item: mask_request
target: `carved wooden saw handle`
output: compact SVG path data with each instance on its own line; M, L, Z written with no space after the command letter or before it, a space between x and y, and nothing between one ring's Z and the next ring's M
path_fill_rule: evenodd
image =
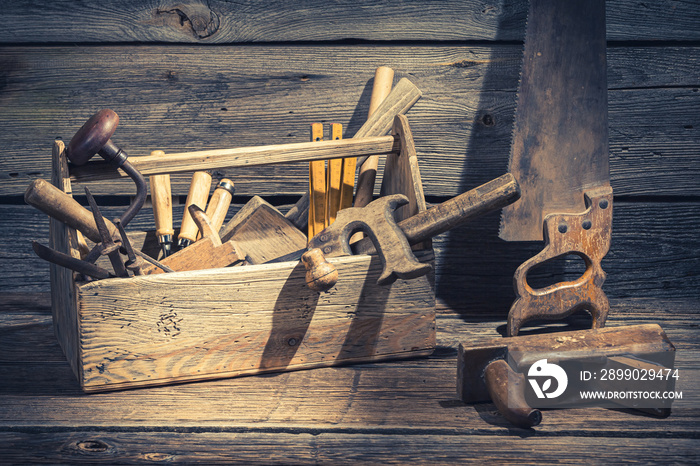
M550 214L544 220L544 230L545 248L538 254L521 265L514 274L514 283L516 298L509 312L507 333L509 337L517 335L524 322L535 319L558 320L582 309L588 310L593 316L593 328L603 328L609 309L608 299L601 288L606 276L601 267L601 261L609 250L612 225L612 188L608 185L584 192L587 210L577 214ZM583 258L587 269L577 280L559 283L540 289L533 289L527 282L527 273L536 265L573 253Z

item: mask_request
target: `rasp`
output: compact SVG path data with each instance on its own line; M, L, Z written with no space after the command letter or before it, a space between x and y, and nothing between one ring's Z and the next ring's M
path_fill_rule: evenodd
M509 169L521 186L521 200L503 209L500 237L508 241L528 241L545 240L545 250L520 266L514 277L517 299L509 317L509 333L515 335L524 321L535 318L558 319L584 307L594 316L593 327L603 327L607 313L607 299L600 288L605 277L599 262L609 249L612 218L612 191L610 187L608 143L605 6L605 0L530 0L522 71L518 93ZM534 291L526 282L527 271L538 264L566 254L575 254L584 258L587 268L580 280L557 284Z

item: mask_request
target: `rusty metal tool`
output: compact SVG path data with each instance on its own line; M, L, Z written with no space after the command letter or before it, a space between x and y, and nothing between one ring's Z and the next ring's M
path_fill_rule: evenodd
M120 217L120 221L125 227L141 208L147 198L147 184L140 172L129 162L127 154L112 142L110 138L114 133L119 122L119 117L112 109L104 109L99 111L87 120L85 124L75 133L68 145L66 151L67 158L76 166L84 165L97 153L110 164L126 173L136 184L136 194L127 210Z
M194 205L204 210L208 199L212 180L212 173L209 171L198 171L193 174L188 194L178 237L178 245L180 249L185 248L196 241L198 232L197 224L195 222L190 213L189 206Z
M149 176L151 197L156 228L156 235L162 250L163 257L167 257L171 252L174 232L173 223L172 198L170 179L170 175L165 174L153 175ZM160 150L150 152L152 156L161 156L165 155L164 151Z
M120 220L116 219L114 223L120 233L122 246L128 258L124 263L125 269L132 271L136 275L142 275L144 267L146 266L146 262L140 257L136 255L127 234L122 225Z
M213 228L204 211L196 205L190 205L188 209L195 223L201 232L202 238L197 241L162 260L161 264L168 267L177 272L225 267L236 264L241 264L245 259L245 255L238 247L234 241L222 242L218 234ZM162 273L160 268L147 266L142 269L143 275Z
M95 279L115 278L115 276L109 271L90 262L85 261L47 247L33 240L32 245L33 249L37 256L44 260L72 270Z
M529 8L524 50L524 60L519 89L511 151L510 170L519 182L522 193L521 200L503 209L500 237L508 241L546 241L542 252L521 265L514 277L517 298L510 311L507 335L517 335L521 326L527 321L536 318L553 320L562 318L580 309L587 309L593 316L593 328L603 328L610 308L602 287L605 275L599 263L609 250L612 220L612 190L609 179L607 106L605 0L531 0ZM541 263L567 255L576 255L583 258L587 268L579 279L534 290L527 282L528 271Z
M514 425L526 428L538 425L542 419L541 411L530 406L536 403L528 403L534 390L531 376L537 372L529 369L540 367L542 360L550 364L555 364L578 376L580 371L576 370L582 364L594 364L600 368L649 367L656 369L673 367L675 348L658 324L638 325L548 333L495 339L480 345L459 345L458 355L457 392L460 399L467 403L473 403L493 401L502 415ZM570 382L559 386L557 382L550 382L551 395L559 391L556 397L561 399L559 406L583 404L577 397L580 391L575 388L575 393L566 391L566 386L576 386ZM670 408L651 409L639 408L631 402L617 407L630 407L659 416L668 416ZM673 378L665 380L659 379L653 388L661 390L672 389ZM599 380L591 380L589 387L601 389L605 387ZM632 389L633 387L617 387L623 389ZM551 402L556 408L557 402Z
M110 232L97 204L88 187L85 185L85 192L92 211L94 220L101 238L101 242L96 245L86 258L86 261L93 263L102 255L107 255L114 269L116 276L121 277L128 277L129 275L122 258L120 254L120 245L115 242Z

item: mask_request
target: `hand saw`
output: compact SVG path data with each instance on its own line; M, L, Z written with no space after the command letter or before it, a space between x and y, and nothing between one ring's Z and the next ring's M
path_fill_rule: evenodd
M612 192L609 179L607 108L605 0L530 0L523 60L511 150L510 171L520 183L522 197L519 201L503 209L500 237L508 241L524 241L545 240L545 247L539 254L522 264L515 273L514 280L517 298L509 313L508 335L516 335L524 322L535 318L554 319L562 318L580 309L587 309L593 316L593 328L603 327L609 310L607 298L600 288L606 276L599 264L609 249L612 219ZM540 263L573 253L585 259L586 270L579 279L535 290L527 282L527 272Z

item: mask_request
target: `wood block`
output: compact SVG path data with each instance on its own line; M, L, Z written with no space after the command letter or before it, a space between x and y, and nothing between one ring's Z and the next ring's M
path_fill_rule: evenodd
M288 220L274 207L259 197L255 196L235 215L222 231L222 240L232 240L236 242L246 257L246 261L251 264L261 264L277 258L300 250L306 247L307 237Z

